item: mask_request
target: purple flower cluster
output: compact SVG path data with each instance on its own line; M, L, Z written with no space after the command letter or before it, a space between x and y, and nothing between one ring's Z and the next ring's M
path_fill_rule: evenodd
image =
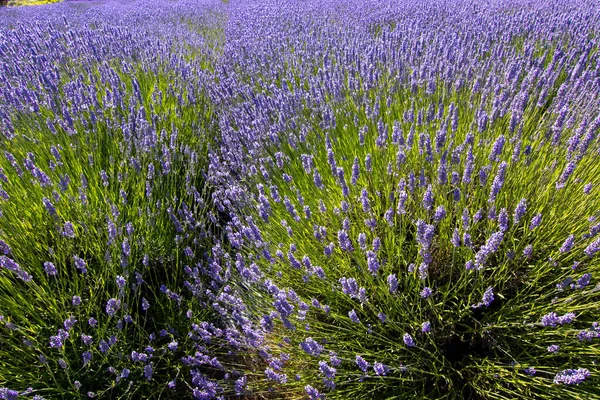
M554 384L578 385L591 376L589 370L584 368L580 368L576 370L570 369L564 370L556 374L553 380Z
M570 324L576 317L575 313L571 312L565 314L559 317L556 312L552 312L545 315L541 318L541 322L543 326L550 326L555 327L559 325Z

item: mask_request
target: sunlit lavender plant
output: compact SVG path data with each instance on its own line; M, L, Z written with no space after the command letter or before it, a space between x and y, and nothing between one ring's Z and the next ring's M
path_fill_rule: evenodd
M233 312L243 325L243 304L238 304L236 293L226 286L228 270L220 236L220 218L210 204L210 193L205 180L208 151L216 136L216 116L206 90L211 82L205 71L215 65L217 48L211 42L223 34L221 2L179 2L168 6L161 2L141 1L128 4L113 2L94 4L90 14L76 4L57 4L47 8L0 11L0 64L3 69L0 91L1 173L0 258L0 398L13 398L13 393L50 398L132 398L216 396L235 386L223 379L226 372L238 378L226 365L233 352L250 345L231 318ZM208 13L219 18L209 23ZM260 344L260 336L253 336L253 343Z
M371 2L352 5L285 2L278 7L239 7L239 18L252 29L232 27L232 37L240 36L227 52L234 66L222 82L223 93L238 93L238 102L227 103L227 121L237 121L221 127L224 143L221 159L212 163L211 180L223 188L215 195L223 208L235 213L228 236L237 258L256 266L253 277L238 284L247 292L248 304L274 343L261 355L265 363L285 352L291 359L277 374L298 375L296 380L267 379L266 385L281 394L294 389L312 398L555 398L597 397L598 347L595 342L598 295L593 279L599 272L596 220L600 203L599 180L598 130L600 126L597 45L593 39L600 28L591 18L598 9L564 8L557 3L529 3L527 9L511 1L490 8L452 3L452 17L440 2L425 6ZM336 353L336 376L326 376L321 365ZM303 348L308 338L320 345L318 354ZM248 388L263 391L266 381L250 380ZM576 34L567 22L575 18L581 25ZM369 16L353 11L367 9Z

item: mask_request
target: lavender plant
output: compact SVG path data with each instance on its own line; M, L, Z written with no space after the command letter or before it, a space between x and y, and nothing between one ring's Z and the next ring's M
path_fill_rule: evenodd
M504 2L493 5L427 2L423 4L320 2L272 4L240 3L231 21L227 64L221 92L223 152L211 159L212 182L222 187L215 195L220 207L236 213L227 231L250 308L266 332L269 345L261 355L266 364L264 379L276 394L296 389L309 398L597 398L598 288L593 278L598 274L599 130L598 9L577 4ZM264 390L265 381L249 380L248 389Z
M210 193L204 178L208 149L216 135L215 111L207 94L208 71L216 62L220 19L210 22L208 15L222 15L220 3L177 3L169 7L157 1L122 5L115 2L98 5L90 11L71 3L0 15L0 68L4 71L0 85L1 154L0 282L0 398L32 397L37 398L210 398L233 388L238 377L232 369L240 363L230 355L248 345L232 321L232 308L239 319L244 314L229 286L221 239L220 218L210 204ZM24 24L20 12L32 18ZM153 20L152 31L145 24Z

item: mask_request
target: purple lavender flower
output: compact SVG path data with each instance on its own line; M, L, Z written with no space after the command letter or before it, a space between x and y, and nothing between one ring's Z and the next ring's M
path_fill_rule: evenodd
M92 357L92 353L88 351L87 351L83 353L82 354L83 364L85 365L89 363L91 361Z
M578 340L581 341L591 341L596 338L600 337L600 333L596 331L590 330L581 330L577 335Z
M330 257L332 254L335 247L334 243L330 242L329 245L325 246L324 248L324 252L325 256Z
M315 168L313 172L313 180L317 188L320 190L324 189L324 187L321 176L318 170Z
M490 306L491 303L494 299L493 289L492 287L488 287L484 293L483 297L482 298L482 305L486 306L486 307Z
M141 306L143 311L147 311L148 310L150 306L148 301L144 298L142 298L141 302Z
M373 240L372 244L373 252L378 252L381 246L381 241L379 237L375 237Z
M594 255L600 251L600 238L598 238L584 249L584 253L589 257L593 257Z
M79 321L73 316L68 317L63 323L64 328L68 331Z
M573 247L575 243L575 236L573 235L569 235L569 236L565 241L559 250L560 250L561 253L565 253L570 251Z
M45 207L48 212L51 216L56 216L56 209L48 198L43 198L42 200Z
M382 363L376 362L373 365L373 369L376 375L381 376L386 376L389 372L389 367L388 367Z
M476 223L483 219L484 215L484 211L483 209L479 209L473 216L473 223Z
M499 158L502 152L505 141L505 139L504 135L500 135L496 140L493 146L489 156L489 160L492 162L496 162L499 161Z
M348 314L348 315L352 322L356 323L360 323L360 321L355 310L353 308Z
M320 355L323 351L324 349L325 348L309 336L306 340L300 343L300 347L308 354L316 357Z
M497 195L504 183L507 166L507 163L503 161L500 165L491 187L490 194L488 200L489 204L495 202Z
M347 232L344 230L339 230L338 233L338 239L340 247L343 251L349 252L353 252L354 250L352 243L349 237Z
M20 397L20 393L18 391L6 388L0 388L0 399L12 400L16 400Z
M324 396L316 389L310 385L306 385L304 389L310 400L320 400L324 398Z
M533 217L531 221L529 226L529 230L532 231L540 225L542 218L542 214L537 214L537 215Z
M278 383L283 384L287 382L287 375L282 373L281 374L277 373L272 369L268 367L265 371L265 376L266 374L267 379Z
M436 208L435 213L433 219L436 223L439 223L446 215L446 210L443 205L442 207L441 205Z
M238 379L237 379L234 385L235 394L238 395L243 395L245 391L247 384L247 378L248 377L244 376Z
M99 342L99 346L100 352L104 354L104 353L108 352L108 351L110 347L108 343L104 340L100 340Z
M72 305L75 306L79 306L81 304L82 300L80 296L75 295L75 296L72 297Z
M415 347L416 345L415 341L414 340L410 334L406 333L405 333L403 337L403 340L406 346L409 347Z
M86 267L87 265L85 261L77 256L78 255L73 255L72 259L76 267L80 272L84 274L87 273L87 269Z
M431 296L433 292L432 291L429 287L425 287L421 292L420 294L422 298L427 298Z
M585 287L591 282L592 274L590 273L585 273L582 277L577 280L577 284L576 285L577 289L581 289Z
M554 327L558 325L568 324L572 322L576 318L575 314L571 312L567 313L562 316L558 316L556 312L552 312L545 315L541 318L541 322L543 326L550 326Z
M62 233L63 236L69 238L75 238L75 233L73 224L70 222L66 222L64 225Z
M359 246L361 249L361 250L365 251L367 247L366 240L366 234L364 233L360 233L358 236L358 240Z
M93 339L92 336L83 334L81 334L81 339L84 344L88 346L92 344Z
M121 301L117 299L113 298L112 298L108 300L106 307L106 313L110 316L114 316L116 312L120 309L121 305Z
M375 253L370 251L367 251L367 264L369 272L373 275L376 275L380 267L380 265L377 259L377 257Z
M451 240L451 244L455 247L459 247L461 243L460 235L459 232L458 228L454 228L453 233Z
M502 208L498 216L499 230L505 232L508 228L508 223L509 219L507 210L504 208Z
M548 352L555 353L559 351L560 347L559 345L552 345L547 348Z
M50 347L53 348L61 348L63 345L63 338L59 335L55 335L57 336L51 336L50 339Z
M178 347L178 342L174 341L168 343L167 348L171 351L176 351Z
M428 185L427 189L423 196L423 208L428 211L430 211L433 207L434 199L433 194L432 185Z
M431 245L435 232L435 226L427 224L422 220L418 220L416 223L417 231L417 241L423 249L428 249Z
M45 271L49 276L53 276L57 275L57 270L55 266L52 262L44 262L43 266Z
M390 207L386 212L384 215L384 219L385 219L388 225L388 226L393 227L394 225L394 212L393 208ZM445 209L444 211L444 216L445 214ZM440 219L444 217L442 215L442 217Z
M471 235L469 233L465 232L462 239L464 246L469 248L472 247Z
M514 225L517 225L518 223L525 214L527 207L527 203L525 198L521 199L517 206L513 215L513 221Z
M151 364L148 364L144 366L144 376L149 382L152 378L153 374L153 368Z
M527 375L532 376L532 377L536 375L537 372L535 368L531 367L527 368L524 371Z
M554 379L554 384L578 385L591 376L589 370L584 368L580 368L576 370L572 369L567 369L560 372L555 375Z
M103 186L107 187L109 185L108 176L106 172L107 171L101 170L100 174L103 185Z
M556 184L556 189L561 189L565 186L567 181L572 174L576 166L576 165L575 161L570 161L565 167L559 179Z
M368 196L368 191L365 189L367 188L363 188L361 192L360 200L362 205L363 210L366 214L367 213L371 210L371 208Z
M366 373L369 367L369 363L363 358L361 356L357 355L355 359L355 361L358 367L365 373Z
M406 210L405 206L408 199L408 195L403 189L399 194L398 198L397 211L398 215L402 215L406 214Z
M366 288L362 287L359 290L357 298L358 298L362 305L368 303L368 299L366 293Z
M378 315L378 319L383 323L385 323L388 319L387 315L385 313L381 312L379 312Z
M358 157L355 157L354 160L352 169L351 184L355 186L359 177L360 171L359 161Z
M396 292L398 287L398 282L397 278L395 274L391 274L387 277L387 281L389 289L392 294Z
M564 314L565 315L559 317L557 322L561 325L570 323L576 318L576 314L572 312L571 312Z
M543 326L556 326L558 323L558 316L556 312L552 312L550 313L545 315L541 318L541 322Z
M332 379L334 378L337 371L336 368L329 366L326 361L322 360L320 361L319 362L319 369L321 373L322 374L327 378Z
M358 293L358 285L355 279L353 278L347 278L343 277L339 279L340 285L341 283L343 293L344 293L351 297L357 297Z
M421 332L424 333L429 333L431 330L431 323L428 321L422 323Z

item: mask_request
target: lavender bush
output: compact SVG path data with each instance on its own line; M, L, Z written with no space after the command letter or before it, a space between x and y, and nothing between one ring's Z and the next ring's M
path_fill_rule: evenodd
M215 195L219 205L235 214L227 232L251 307L273 345L261 356L272 365L264 370L274 392L295 388L309 398L574 398L598 396L596 380L598 351L597 338L599 226L599 108L598 8L554 2L438 3L334 2L239 3L230 20L220 92L223 151L211 159L212 180L222 188Z
M220 218L211 205L204 177L208 150L216 136L216 113L206 91L219 52L223 13L220 2L175 2L171 5L155 2L83 4L61 4L42 8L10 10L0 16L0 68L3 72L0 86L2 149L0 164L1 193L0 242L0 384L0 398L32 397L57 398L211 398L224 391L213 379L230 379L222 385L232 392L238 375L225 367L232 357L227 354L247 344L230 322L234 296L226 286L228 272L220 265L224 254L220 241Z

